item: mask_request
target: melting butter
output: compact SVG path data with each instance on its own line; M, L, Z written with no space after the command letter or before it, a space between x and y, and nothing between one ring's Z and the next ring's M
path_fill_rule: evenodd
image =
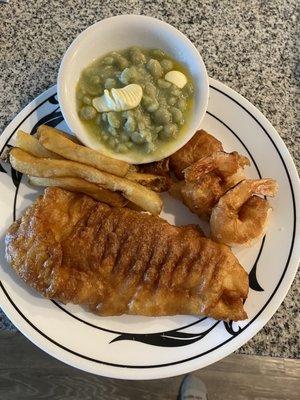
M137 84L130 84L122 88L118 89L114 88L110 90L104 89L104 94L100 97L93 99L93 105L98 112L121 111L129 110L137 107L140 103L142 98L143 92L142 87Z
M173 70L171 71L170 71L165 75L165 79L175 85L181 89L185 86L187 82L187 78L186 77L182 72Z

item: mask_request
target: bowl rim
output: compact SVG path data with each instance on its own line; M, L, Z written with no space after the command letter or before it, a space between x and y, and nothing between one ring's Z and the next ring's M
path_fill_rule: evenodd
M112 158L123 160L131 164L135 164L148 163L160 160L169 156L184 146L193 136L200 127L208 107L209 95L209 80L206 68L203 60L199 51L187 36L170 24L159 19L149 16L134 14L125 14L102 19L96 22L85 29L75 38L67 49L61 61L57 78L57 94L60 107L63 116L70 129L85 146L93 148ZM175 36L179 36L187 46L191 49L194 54L203 77L202 86L202 99L197 108L197 115L191 119L196 120L193 127L187 129L187 134L183 135L180 139L175 141L179 146L173 145L171 151L166 151L160 156L154 156L155 153L143 154L143 160L137 160L131 155L111 152L109 149L99 143L99 148L93 147L87 135L79 127L79 117L75 118L66 98L66 87L64 84L64 78L69 66L70 61L83 38L89 34L97 30L99 26L104 23L109 24L109 21L116 20L125 20L130 18L142 19L158 26L162 26L172 32Z

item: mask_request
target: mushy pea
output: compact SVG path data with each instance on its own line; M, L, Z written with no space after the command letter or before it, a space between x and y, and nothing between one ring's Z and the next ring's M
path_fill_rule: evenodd
M135 151L146 153L152 152L176 139L184 130L184 126L193 101L193 86L191 78L184 66L159 49L144 49L136 47L131 47L125 50L117 52L112 52L96 60L82 72L76 90L78 114L90 133L95 135L113 151L125 153Z

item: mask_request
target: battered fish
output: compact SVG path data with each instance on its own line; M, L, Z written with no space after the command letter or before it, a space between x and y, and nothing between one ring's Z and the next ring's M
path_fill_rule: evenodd
M73 193L57 188L47 188L43 197L38 198L22 217L11 225L6 236L6 256L9 263L21 278L45 297L55 299L65 303L70 302L83 305L100 315L134 314L152 316L182 314L205 315L220 319L240 320L248 318L242 306L248 292L248 276L228 247L214 242L204 237L195 226L175 227L160 218L128 209L118 209L95 201L86 195Z

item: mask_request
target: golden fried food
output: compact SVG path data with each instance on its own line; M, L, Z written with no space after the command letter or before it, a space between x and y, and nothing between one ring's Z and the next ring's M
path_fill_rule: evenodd
M156 192L164 192L168 190L169 188L168 178L164 176L150 174L144 173L133 172L129 172L125 177L130 180L138 183Z
M106 156L97 151L73 142L73 141L67 138L54 128L42 124L38 129L39 139L40 144L50 151L54 152L67 159L85 164L106 172L119 176L125 176L129 168L129 164L123 161L114 159Z
M70 134L67 133L56 128L52 128L58 133L61 135L77 144L81 144L81 143L74 135ZM35 137L37 137L39 140L41 130L43 130L43 128L38 127L37 132L36 130ZM40 125L43 127L50 127L47 125Z
M230 246L241 245L250 246L255 241L264 235L267 225L269 215L272 209L268 201L263 198L257 196L260 195L273 197L277 193L278 187L277 183L272 179L260 179L258 180L243 180L221 197L213 209L210 220L210 224L212 237L215 241L226 244Z
M141 173L157 175L158 176L164 177L165 184L164 191L168 191L171 186L173 182L173 181L170 175L169 158L167 158L160 161L150 163L146 164L141 164L137 166L137 171Z
M148 173L161 176L169 176L170 169L169 166L169 160L170 159L166 158L164 159L159 161L146 164L139 164L137 167L139 172L146 173Z
M232 183L244 176L244 172L243 170L246 166L250 165L248 158L235 152L229 153L218 151L220 152L215 152L208 156L200 159L187 168L183 171L184 175L186 181L193 182L201 182L203 177L209 174L216 177L221 179L223 183L226 187L230 187Z
M16 140L15 147L17 147L23 150L36 157L48 158L61 159L62 157L57 154L52 152L48 150L40 144L37 138L31 135L20 130L19 130L16 135Z
M223 150L222 143L210 134L203 130L198 130L194 135L184 146L172 155L169 157L170 163L170 168L175 174L178 179L183 179L184 176L182 171L197 161L202 158L210 155L215 152Z
M29 176L29 182L33 185L37 186L50 187L54 186L74 192L84 193L90 196L94 199L98 201L103 202L109 205L117 207L124 207L128 202L123 196L117 193L100 187L100 186L79 178L66 177L52 178L45 178Z
M184 170L185 180L174 183L169 191L172 196L182 200L185 205L194 213L201 217L208 219L214 206L222 195L230 188L245 178L244 171L244 167L250 163L245 156L240 155L236 152L230 153L220 152L216 152L197 161L189 167Z
M55 299L66 303L70 302L85 306L100 315L109 315L132 314L154 316L181 314L206 315L219 319L238 320L248 318L243 307L243 301L248 295L248 276L228 247L214 242L202 236L195 226L176 227L157 217L127 209L113 208L97 202L85 195L73 193L57 188L47 188L43 197L38 198L22 217L11 225L6 236L6 257L12 267L21 278L45 297Z
M10 162L14 169L27 175L46 178L69 177L74 177L83 179L89 182L94 183L112 191L121 193L125 198L139 206L144 210L156 215L160 214L162 207L162 201L158 194L138 184L127 179L112 175L98 170L90 166L67 160L58 160L34 157L18 148L13 148L10 153Z
M177 199L182 201L184 205L188 207L190 211L202 218L209 221L210 214L212 209L219 199L225 192L223 188L219 179L207 176L202 179L201 184L195 182L191 182L179 181L174 183L171 187L169 191L170 195Z

